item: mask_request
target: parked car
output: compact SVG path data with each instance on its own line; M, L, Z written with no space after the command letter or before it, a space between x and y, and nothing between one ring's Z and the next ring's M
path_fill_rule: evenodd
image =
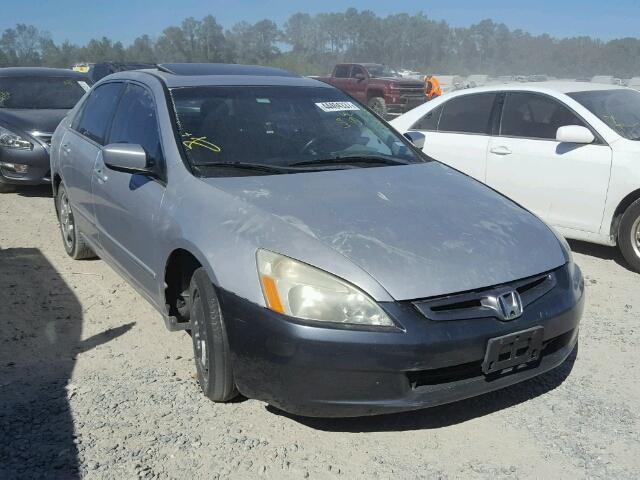
M56 204L65 250L76 260L97 254L133 285L162 314L169 329L191 331L198 379L204 393L214 401L229 401L239 392L296 414L316 416L351 416L407 410L445 403L498 389L534 376L561 364L576 345L584 291L582 276L563 240L532 214L478 182L428 158L366 108L332 86L273 68L212 64L170 64L154 70L118 73L99 82L54 133L52 160Z
M314 77L314 78L334 86L345 92L366 105L382 117L389 115L399 115L421 104L426 101L423 82L400 77L396 72L383 65L370 63L356 64L346 64L336 64L330 77Z
M32 185L50 182L49 159L49 148L52 134L60 121L89 88L88 79L84 75L67 70L46 68L0 68L0 192L9 189L11 185Z
M391 122L401 133L413 130L425 132L424 152L445 163L482 181L530 209L568 238L612 246L617 245L632 268L640 272L640 93L631 89L609 85L572 82L547 82L542 84L500 85L455 93L412 111Z

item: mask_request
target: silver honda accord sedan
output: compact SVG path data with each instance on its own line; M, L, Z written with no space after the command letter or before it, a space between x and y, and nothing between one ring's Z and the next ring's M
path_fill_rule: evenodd
M473 179L423 155L416 146L425 139L414 136L411 143L357 101L329 85L273 68L214 64L163 64L154 69L117 73L102 80L89 91L56 130L52 141L51 168L55 200L65 249L75 259L99 256L120 274L163 315L167 329L191 332L198 380L205 395L214 401L229 401L239 393L295 414L310 416L355 416L416 409L451 402L501 388L540 374L562 364L576 346L584 299L584 281L564 240L530 212Z

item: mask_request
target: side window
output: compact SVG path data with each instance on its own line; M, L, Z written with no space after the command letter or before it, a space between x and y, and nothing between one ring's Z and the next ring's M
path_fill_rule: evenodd
M489 134L489 124L496 94L494 93L480 93L455 97L444 104L437 131L446 132L484 134Z
M357 74L360 74L365 75L365 72L363 68L358 66L354 66L351 71L351 75L350 76L351 78L355 78Z
M334 73L334 77L339 78L347 78L349 77L349 73L350 67L349 65L336 65Z
M129 84L121 99L115 114L109 137L109 143L123 143L138 144L142 146L151 161L155 164L162 162L162 151L155 105L152 95L147 89L137 85Z
M99 86L93 91L84 103L83 109L79 121L76 126L76 130L83 135L100 144L104 144L106 133L116 107L118 99L123 87L122 83L117 82L115 83L109 83Z
M555 139L557 130L560 126L573 125L587 126L578 117L565 106L556 100L545 96L531 93L514 92L507 94L501 120L500 134L506 136L545 139Z
M412 125L411 129L415 130L432 131L437 131L439 121L444 105L441 105L430 111L416 122Z

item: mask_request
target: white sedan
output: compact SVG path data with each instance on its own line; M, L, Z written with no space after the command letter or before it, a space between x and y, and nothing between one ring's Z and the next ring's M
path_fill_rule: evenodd
M416 108L393 120L391 124L402 133L414 131L422 132L424 136L412 134L424 142L423 150L426 154L476 178L515 200L535 213L568 238L619 247L631 267L640 272L640 92L623 87L573 82L542 82L531 84L497 85L460 91L445 95Z

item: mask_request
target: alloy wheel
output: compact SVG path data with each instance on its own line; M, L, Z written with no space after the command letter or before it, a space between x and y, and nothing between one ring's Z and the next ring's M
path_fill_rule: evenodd
M64 242L68 250L73 249L75 238L75 224L73 215L67 195L66 191L62 191L60 197L60 226Z

